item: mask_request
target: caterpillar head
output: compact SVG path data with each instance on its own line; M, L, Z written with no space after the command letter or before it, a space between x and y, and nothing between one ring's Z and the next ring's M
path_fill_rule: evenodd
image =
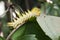
M40 14L40 9L36 7L35 7L30 11L33 13L37 16L41 15Z

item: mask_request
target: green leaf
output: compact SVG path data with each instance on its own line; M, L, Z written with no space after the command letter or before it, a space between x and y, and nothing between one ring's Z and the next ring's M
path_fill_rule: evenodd
M36 21L36 19L32 20L34 21L29 21L23 25L13 34L11 38L12 40L16 40L20 38L20 39L24 40L25 39L21 39L25 37L25 35L35 34L37 39L40 40L52 40L47 36L45 34L40 27ZM28 37L30 39L32 37ZM31 39L32 40L35 38ZM27 39L27 37L25 38Z
M0 40L6 40L4 38L0 36Z
M21 27L13 34L11 38L12 40L16 40L17 38L18 37L23 35L25 28L26 27L21 26L23 27Z
M26 23L25 26L26 24L25 35L31 34L35 34L38 40L52 40L47 36L45 34L40 27L36 21L36 18L35 20L34 18L35 21L31 22L31 21Z
M32 35L25 35L21 37L17 37L19 38L15 40L37 40L37 39L34 34L30 34Z

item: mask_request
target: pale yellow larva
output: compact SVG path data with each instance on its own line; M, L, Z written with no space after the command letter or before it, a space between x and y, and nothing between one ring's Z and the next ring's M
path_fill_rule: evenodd
M18 17L16 19L13 19L14 20L14 22L8 22L8 26L12 26L13 28L16 28L17 26L20 25L26 22L25 21L27 21L28 19L34 16L39 16L40 15L40 9L36 7L34 8L30 11L28 10L28 12L25 12L25 14L22 13L22 17L18 11L15 12L17 13ZM18 18L19 17L19 18ZM17 19L17 20L16 20Z

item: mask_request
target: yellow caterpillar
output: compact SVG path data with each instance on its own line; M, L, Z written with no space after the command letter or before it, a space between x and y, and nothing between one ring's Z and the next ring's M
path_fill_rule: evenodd
M18 16L18 17L16 17L16 19L15 18L13 19L14 21L13 22L8 22L8 24L7 24L8 26L12 26L13 28L16 28L18 25L20 25L26 22L30 18L35 16L35 17L40 15L40 9L36 7L32 9L31 11L30 10L27 10L27 12L25 12L25 14L22 13L22 15L19 12L15 10ZM19 18L18 18L19 17Z

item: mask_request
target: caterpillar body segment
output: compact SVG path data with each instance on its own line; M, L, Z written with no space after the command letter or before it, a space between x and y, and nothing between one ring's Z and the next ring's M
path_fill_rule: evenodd
M27 13L26 11L24 15L22 12L22 16L17 10L16 13L16 14L19 16L15 18L14 17L13 22L8 22L8 24L6 25L11 26L14 28L15 28L19 25L22 25L24 23L30 18L34 16L39 16L40 14L40 9L39 9L36 7L34 8L30 11L29 9Z
M16 19L13 19L14 22L16 22Z

